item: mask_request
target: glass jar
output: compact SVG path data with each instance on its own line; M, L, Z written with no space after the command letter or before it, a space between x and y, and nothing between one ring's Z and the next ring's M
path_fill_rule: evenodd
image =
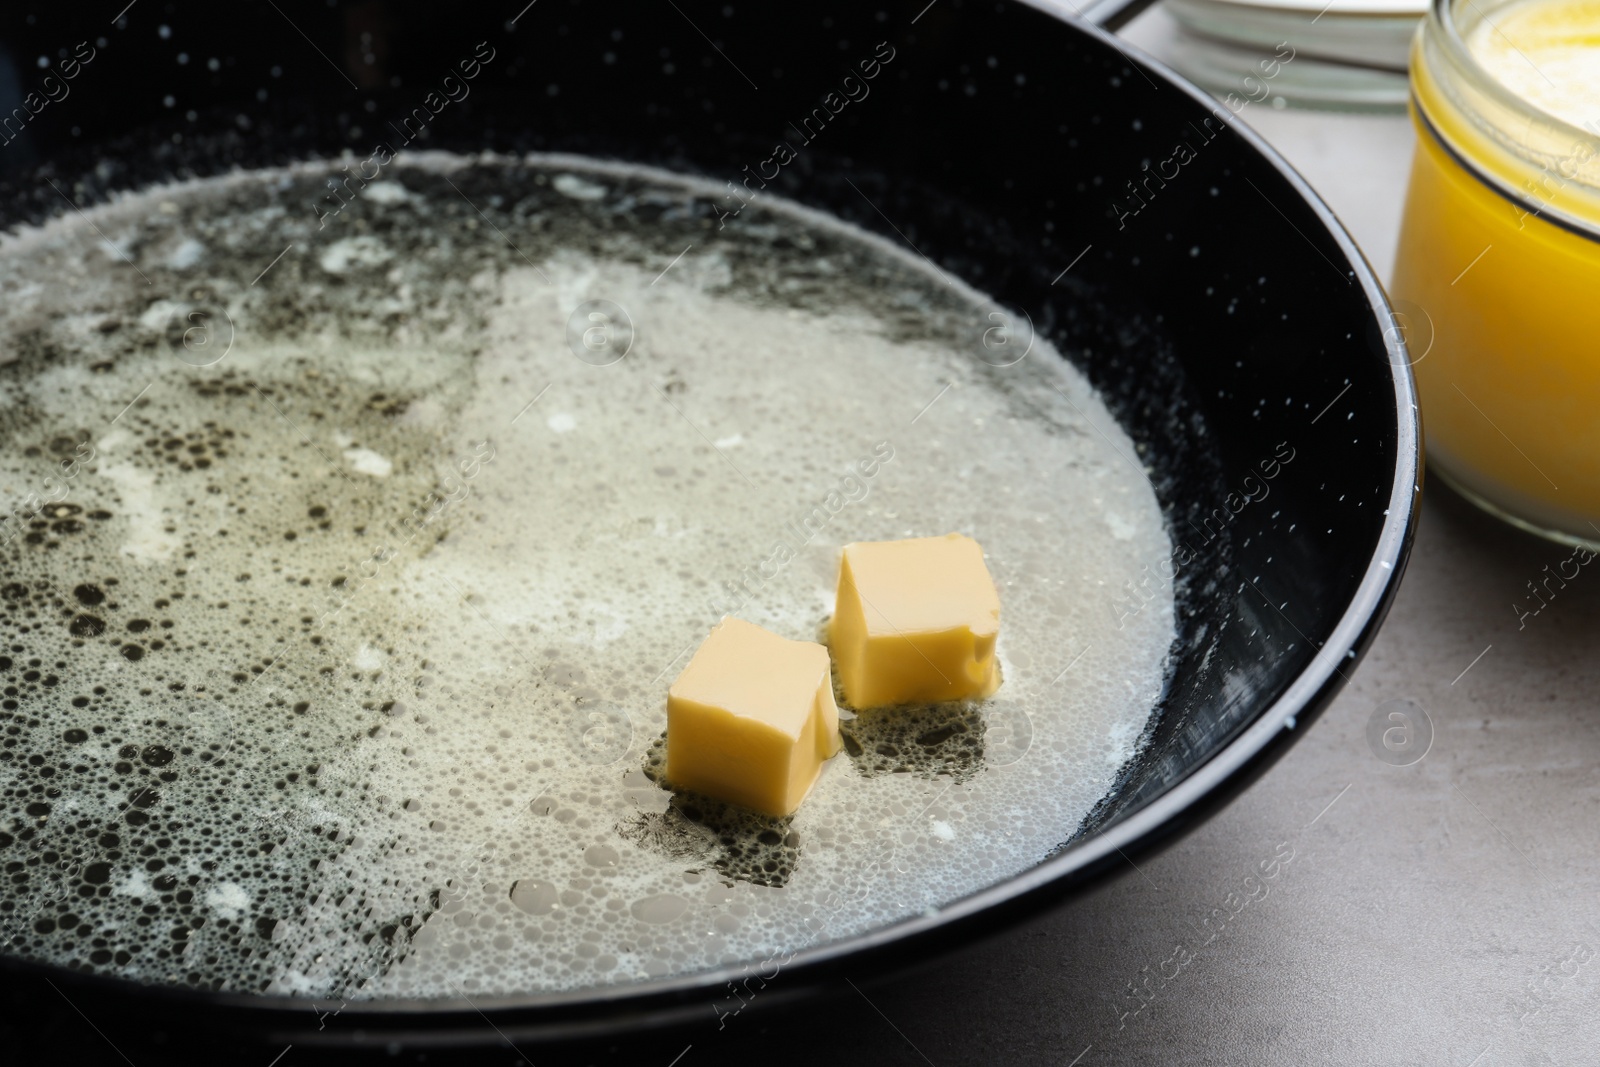
M1422 403L1429 469L1486 510L1535 533L1573 544L1600 544L1600 137L1600 87L1593 87L1595 116L1584 129L1540 110L1502 84L1474 57L1466 42L1485 19L1493 32L1509 3L1489 0L1435 0L1411 48L1411 110L1418 136L1391 291L1398 325L1408 339Z

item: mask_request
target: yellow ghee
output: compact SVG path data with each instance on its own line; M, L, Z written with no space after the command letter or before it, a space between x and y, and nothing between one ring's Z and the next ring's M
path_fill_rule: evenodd
M1518 0L1498 6L1473 0L1438 0L1413 45L1412 112L1418 137L1391 292L1398 328L1408 340L1422 402L1429 466L1481 505L1533 531L1563 540L1600 541L1600 138L1600 0Z

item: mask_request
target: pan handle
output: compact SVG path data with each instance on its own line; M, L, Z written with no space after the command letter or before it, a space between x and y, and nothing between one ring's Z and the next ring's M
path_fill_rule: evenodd
M1097 26L1109 32L1115 32L1154 4L1158 0L1086 0L1082 3L1075 3L1070 0L1027 0L1034 5L1049 10L1053 13Z

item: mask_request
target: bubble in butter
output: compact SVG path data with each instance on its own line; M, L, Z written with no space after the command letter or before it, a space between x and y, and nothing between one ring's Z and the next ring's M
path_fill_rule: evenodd
M767 197L718 229L719 187L560 157L513 160L408 153L321 229L314 211L336 166L313 164L160 187L0 237L0 570L0 676L5 677L0 922L8 955L164 986L359 999L585 989L769 958L923 913L1031 867L1073 833L1135 750L1161 688L1174 617L1165 589L1118 625L1113 594L1171 553L1152 486L1116 452L1135 453L1089 385L1041 339L1012 367L983 360L995 306L884 241ZM956 531L981 542L1006 613L1003 695L947 728L972 773L943 778L910 727L858 757L843 752L782 827L729 827L724 841L642 772L665 726L664 685L724 613L791 637L812 636L831 612L839 545ZM606 300L610 326L631 322L627 355L607 360L569 344L573 312ZM867 773L866 760L898 761L909 773Z

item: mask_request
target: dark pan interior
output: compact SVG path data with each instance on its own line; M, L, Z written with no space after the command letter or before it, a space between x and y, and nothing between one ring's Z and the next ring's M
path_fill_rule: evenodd
M0 150L0 223L34 222L68 210L46 176L84 205L150 182L353 151L359 159L463 57L484 41L497 52L468 97L436 117L421 148L574 151L742 182L824 100L862 60L894 50L866 97L844 105L769 183L770 190L885 235L1022 312L1095 382L1134 441L1154 481L1180 554L1174 568L1181 614L1167 692L1146 747L1078 836L1094 835L1139 811L1207 763L1290 687L1348 609L1380 539L1404 448L1388 352L1363 281L1319 216L1285 177L1201 101L1097 38L1020 3L668 2L622 6L540 0L510 24L518 6L401 2L218 5L144 0L119 23L75 5L18 3L3 18L0 113L9 112L34 81L36 57L103 39L69 99L51 105ZM12 839L0 862L27 857L18 812L3 812ZM1107 626L1132 604L1133 591L1105 605Z

